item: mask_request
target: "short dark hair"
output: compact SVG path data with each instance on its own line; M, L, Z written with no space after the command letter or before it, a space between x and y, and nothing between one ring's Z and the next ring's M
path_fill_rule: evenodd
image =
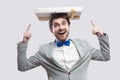
M53 22L54 19L61 18L65 18L70 26L70 21L69 17L67 13L53 13L52 12L51 17L49 21L49 27L52 28Z

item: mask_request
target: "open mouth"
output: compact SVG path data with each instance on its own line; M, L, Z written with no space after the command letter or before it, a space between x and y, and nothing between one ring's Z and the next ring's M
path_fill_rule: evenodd
M64 35L65 33L65 31L61 31L60 30L59 35Z

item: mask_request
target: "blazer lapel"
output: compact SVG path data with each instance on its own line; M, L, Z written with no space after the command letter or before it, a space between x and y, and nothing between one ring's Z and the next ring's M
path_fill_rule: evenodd
M84 54L82 53L84 53L83 50L84 52L84 47L83 49L82 45L79 44L77 40L71 40L75 46L76 50L77 50L79 55L80 55L80 58L84 56Z
M80 59L74 64L70 70L71 71L77 68L78 66L79 68L79 65L84 61L82 60L86 57L84 57L85 55L85 51L86 51L83 45L83 43L77 40L71 40L75 46L75 47L77 50L80 57ZM68 70L66 69L61 65L53 59L53 52L55 45L53 41L51 44L50 42L49 50L50 50L48 54L50 59L51 64L55 66L53 67L59 70L64 72L68 72Z
M66 72L67 70L61 65L53 59L53 52L55 45L53 41L51 44L50 42L49 50L50 50L48 54L50 59L51 64L53 64L55 68L59 69L61 71Z
M78 67L79 67L79 66L83 61L85 54L84 55L85 51L84 53L85 49L82 45L82 43L78 43L78 41L76 40L71 40L75 46L77 50L79 55L80 55L80 59L74 64L70 70L71 71L72 71Z

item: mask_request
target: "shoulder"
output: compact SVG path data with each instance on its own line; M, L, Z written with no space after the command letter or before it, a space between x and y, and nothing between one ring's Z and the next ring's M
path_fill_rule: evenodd
M87 45L87 40L85 39L80 39L76 38L78 39L71 39L72 41L79 44L84 43L85 44L86 43Z
M39 50L41 51L49 49L54 46L54 41L53 41L46 43L39 46Z
M90 46L87 41L86 39L71 39L71 40L75 45L86 48L89 47L90 47Z

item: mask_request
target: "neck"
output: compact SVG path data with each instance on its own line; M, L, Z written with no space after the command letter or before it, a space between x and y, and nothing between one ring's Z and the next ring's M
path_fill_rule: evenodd
M63 42L65 41L61 41L56 38L56 41ZM66 42L69 38L69 37L65 40Z

